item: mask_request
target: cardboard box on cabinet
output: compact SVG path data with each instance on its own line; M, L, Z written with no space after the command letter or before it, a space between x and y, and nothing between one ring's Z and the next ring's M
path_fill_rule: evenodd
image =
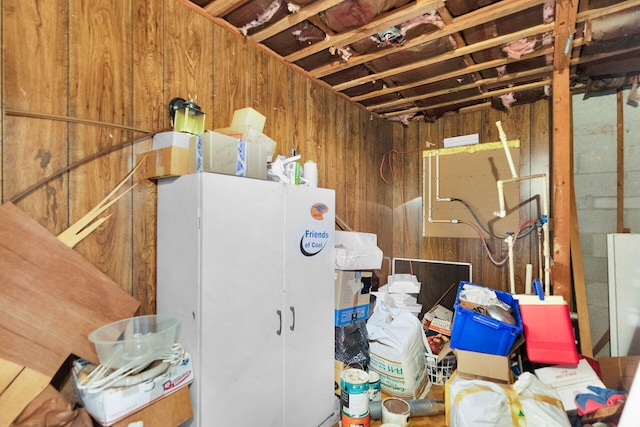
M145 161L142 167L142 172L147 179L157 179L167 177L184 175L196 172L195 158L190 157L189 146L190 140L193 135L183 132L169 131L167 132L161 132L153 136L152 150L148 152L142 153L137 156L137 162Z
M267 165L271 158L269 153L263 145L253 140L247 140L213 131L208 131L192 138L189 146L190 150L189 157L195 159L195 172L211 172L260 179L267 179Z

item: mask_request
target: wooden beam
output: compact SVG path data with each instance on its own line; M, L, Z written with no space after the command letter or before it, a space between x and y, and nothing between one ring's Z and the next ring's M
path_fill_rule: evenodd
M640 6L640 0L627 0L622 2L605 7L589 9L579 13L576 20L577 22L581 22L594 19L615 13L624 11L634 7Z
M561 73L564 69L568 67L568 62L570 57L574 35L576 31L575 27L579 0L556 0L555 29L554 56L554 68Z
M203 8L207 13L215 17L220 17L225 15L237 8L248 2L250 0L214 0Z
M498 96L512 92L515 92L532 89L552 84L550 78L537 82L520 85L488 92L481 94L464 98L463 100L455 100L436 104L425 107L416 107L383 114L379 114L382 118L388 118L405 114L411 113L453 105L468 101L478 100L491 97Z
M616 99L617 107L617 162L616 197L617 201L616 218L616 227L617 233L624 233L624 122L623 107L624 103L622 90L618 89Z
M610 338L610 329L607 329L604 333L602 337L597 341L593 348L592 354L597 355L608 342L609 344Z
M351 57L348 62L335 63L320 67L311 71L311 75L315 77L323 77L334 73L381 57L397 53L459 32L469 28L484 24L493 20L498 16L503 17L516 13L543 2L539 0L521 0L509 2L500 2L455 18L441 29L413 38L402 45L386 49L379 52ZM481 49L486 49L496 45L491 40L498 40L503 43L553 30L553 24L541 24L537 26L477 43L457 50L467 54L475 52L473 45Z
M357 101L373 98L391 93L398 92L408 89L452 78L456 78L479 71L486 70L504 65L537 57L546 55L548 53L552 53L552 47L544 50L531 53L523 56L519 59L513 59L505 58L488 61L467 67L467 68L437 75L418 81L394 87L385 88L359 96L351 97L350 100Z
M589 357L593 357L592 340L590 330L590 322L584 273L584 269L579 230L574 188L571 186L571 234L570 238L571 242L571 259L576 307L576 311L578 316L578 326L580 350L582 355Z
M423 15L444 5L444 0L425 0L397 9L366 24L353 30L338 34L328 39L313 44L306 48L300 50L285 57L284 60L288 62L295 62L306 57L331 47L342 47L399 24L415 17Z
M261 42L285 30L338 4L344 0L325 0L323 1L317 1L301 9L295 13L291 13L277 22L260 31L257 32L251 36L256 41Z
M571 303L572 292L570 258L570 236L571 228L570 199L572 184L571 155L571 129L572 115L571 110L570 73L568 68L571 52L571 43L569 43L569 49L565 49L568 40L572 40L575 28L578 1L572 0L556 0L556 8L553 85L552 106L553 135L552 144L552 200L553 260L553 266L551 270L551 285L553 289L553 294L562 295L567 302Z
M521 72L504 75L499 77L480 79L472 83L455 87L427 93L427 94L413 96L383 103L368 106L367 110L374 111L404 104L410 102L427 99L443 95L455 93L466 90L499 83L506 84L518 79L537 76L546 79L551 77L548 74L552 72L552 65Z

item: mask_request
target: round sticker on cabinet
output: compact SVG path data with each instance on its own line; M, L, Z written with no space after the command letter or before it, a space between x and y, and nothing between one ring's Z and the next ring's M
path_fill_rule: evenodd
M323 203L315 203L311 208L311 212L310 210L311 215L314 219L319 220L319 221L324 219L324 215L329 209L327 205Z

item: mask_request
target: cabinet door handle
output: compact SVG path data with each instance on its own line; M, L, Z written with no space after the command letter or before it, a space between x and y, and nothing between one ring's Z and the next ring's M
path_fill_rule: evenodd
M282 329L282 311L278 309L277 311L276 309L277 314L279 317L279 329L276 331L277 335L281 335Z
M289 330L294 331L295 327L295 310L293 306L290 306L290 309L292 313L292 323Z

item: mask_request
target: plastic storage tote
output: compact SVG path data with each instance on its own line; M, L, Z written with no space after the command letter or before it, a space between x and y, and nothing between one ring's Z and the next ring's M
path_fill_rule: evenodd
M512 309L512 315L516 322L514 326L486 315L460 306L460 292L466 284L474 286L480 286L469 282L462 281L459 285L458 292L454 306L455 313L452 328L452 334L450 344L451 348L505 356L509 354L511 348L516 339L523 331L518 302L510 293L492 289L500 300L508 304Z

